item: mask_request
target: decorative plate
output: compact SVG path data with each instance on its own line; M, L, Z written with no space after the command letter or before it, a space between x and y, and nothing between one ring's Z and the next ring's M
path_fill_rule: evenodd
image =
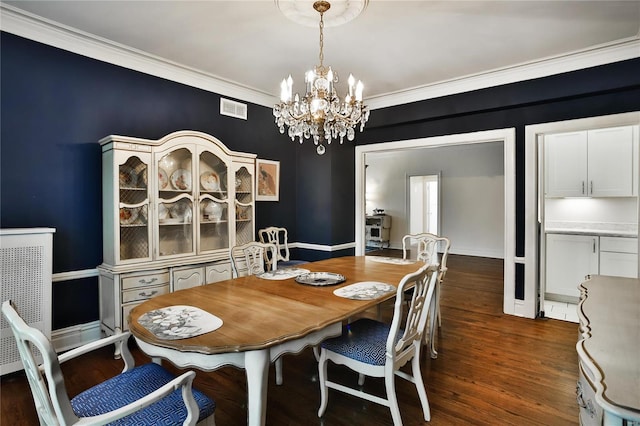
M158 171L158 181L159 189L162 190L166 188L168 184L169 180L166 172L161 168L159 168Z
M139 208L120 208L119 212L120 224L124 225L128 225L133 223L138 217L139 212Z
M172 206L169 210L170 215L172 219L176 219L180 221L180 222L189 223L192 221L192 211L191 207L188 203L182 202L178 202Z
M119 166L119 186L126 188L132 188L136 187L138 177L136 171L132 168L125 165Z
M350 299L361 300L371 300L376 299L382 296L397 291L395 286L380 282L359 282L334 290L333 293L337 296Z
M205 172L200 175L200 181L201 185L205 190L210 191L220 191L220 180L218 174L212 171L210 172Z
M189 191L191 190L191 174L188 170L182 169L178 169L173 172L170 178L170 181L173 187L178 190Z
M142 182L145 187L147 186L147 165L144 163L140 163L135 167L134 172L136 173L138 181Z
M311 272L311 273L299 275L295 278L295 281L301 284L311 285L316 286L327 286L340 284L346 280L345 276L336 273L324 272Z

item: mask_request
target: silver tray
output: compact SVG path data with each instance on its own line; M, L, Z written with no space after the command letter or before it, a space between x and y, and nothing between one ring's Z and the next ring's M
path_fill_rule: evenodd
M311 285L316 286L327 286L340 284L346 280L345 276L336 273L324 272L312 272L306 274L298 275L295 279L295 281L301 284Z

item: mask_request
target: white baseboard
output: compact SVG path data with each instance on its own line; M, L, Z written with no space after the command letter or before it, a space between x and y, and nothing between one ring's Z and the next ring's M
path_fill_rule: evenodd
M99 340L102 336L100 326L100 321L94 321L89 323L81 324L61 329L53 330L51 336L52 343L55 349L58 353L72 349L94 341Z

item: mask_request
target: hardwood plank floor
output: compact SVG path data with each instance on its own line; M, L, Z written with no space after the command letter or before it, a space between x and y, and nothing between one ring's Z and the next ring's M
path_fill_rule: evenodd
M431 425L577 425L578 409L575 399L575 385L578 373L575 346L578 334L577 324L551 319L530 320L502 314L502 260L451 255L449 259L449 269L441 295L442 325L438 338L440 355L435 361L423 355L423 373L431 408ZM269 377L267 425L389 425L393 423L388 408L330 390L329 404L323 419L318 419L319 393L317 381L317 366L310 349L299 354L284 356L284 385L276 386L272 367ZM197 372L195 385L217 401L216 422L221 426L246 424L246 381L243 369L225 368L214 372ZM38 421L26 380L20 372L2 377L0 392L1 406L0 425L37 425ZM105 349L64 365L68 391L72 396L86 388L121 370L121 362L112 360L112 349ZM416 391L412 384L397 377L396 384L404 425L424 424ZM329 376L349 384L355 384L358 376L342 367L329 364ZM384 396L382 379L367 378L364 389ZM138 362L146 361L146 357L134 348L134 353ZM388 304L383 311L387 318L391 312Z

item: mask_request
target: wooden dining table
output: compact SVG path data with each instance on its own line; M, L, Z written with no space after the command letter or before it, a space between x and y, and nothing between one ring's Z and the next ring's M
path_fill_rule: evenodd
M368 256L347 256L307 263L297 266L313 272L329 272L343 275L347 279L338 285L320 286L300 284L293 278L281 280L269 280L254 276L241 277L178 291L154 297L132 309L128 318L130 330L141 350L153 358L166 359L178 367L212 371L225 366L244 368L246 372L248 395L248 425L265 425L269 364L285 353L298 353L309 346L315 346L327 338L341 335L343 322L384 301L395 297L394 291L372 300L357 300L336 296L333 290L360 282L382 282L396 286L405 275L418 270L422 263L410 262L402 264L377 261ZM222 326L214 331L185 339L168 340L157 337L141 324L138 320L144 313L177 305L196 307L216 316L222 320Z

